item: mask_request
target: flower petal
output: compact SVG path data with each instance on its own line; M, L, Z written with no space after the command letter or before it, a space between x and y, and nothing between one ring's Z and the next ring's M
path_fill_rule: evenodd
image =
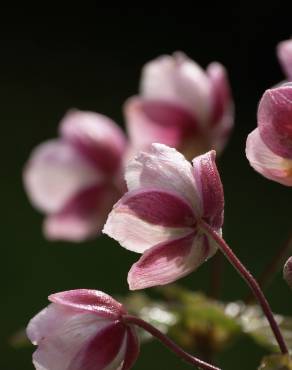
M196 136L198 130L196 121L189 113L188 111L172 103L156 100L149 100L137 97L132 97L125 103L124 110L127 126L127 130L129 134L132 145L137 149L144 149L153 143L160 143L175 147L180 146L184 137L188 133Z
M220 176L217 169L215 161L216 153L215 151L209 151L209 152L197 157L193 160L194 174L196 180L197 186L201 194L201 198L203 199L203 218L213 227L217 229L221 228L223 224L224 206L224 198L223 187L221 181Z
M70 308L55 304L51 304L34 317L30 322L27 328L27 334L30 340L39 347L33 354L33 362L37 370L67 370L70 363L76 354L86 342L96 335L99 331L111 324L111 320L101 319L91 313L87 313L69 310Z
M122 363L124 359L126 348L125 338L126 334L126 329L123 323L117 322L104 328L80 350L72 360L67 370L116 370Z
M212 99L213 103L212 108L212 117L210 120L211 125L209 135L211 136L210 141L217 152L222 151L229 136L234 122L234 106L232 101L229 83L226 70L220 63L214 62L207 67L207 74L210 80L212 93Z
M208 78L199 65L182 53L176 53L172 56L162 56L146 64L143 69L141 83L141 92L142 96L148 99L166 101L177 105L188 110L200 122L205 122L210 114L210 86Z
M38 146L32 153L24 171L24 184L29 197L34 206L43 211L51 213L60 211L67 202L75 193L96 183L102 181L103 176L84 158L68 143L58 140L52 140Z
M130 289L133 290L142 289L154 286L167 284L175 281L178 279L183 277L193 271L209 257L215 253L216 249L213 246L211 250L207 237L202 233L197 233L193 232L185 236L172 241L159 244L146 251L138 261L131 268L128 275L128 281Z
M139 345L139 341L135 328L131 327L127 327L127 337L126 350L124 362L123 366L121 370L127 370L131 369L133 365L136 361L138 357L139 353L140 346Z
M64 117L60 124L60 132L63 137L70 142L94 165L99 169L108 174L111 174L117 170L121 163L122 156L126 148L126 139L124 133L117 124L106 116L92 112L85 111L71 110Z
M292 39L291 39L280 42L277 47L277 54L283 70L289 80L292 80Z
M249 161L251 166L258 172L264 176L269 179L280 183L288 186L292 186L292 160L286 159L276 154L269 149L265 144L262 139L260 134L259 129L256 129L248 135L246 146L246 155Z
M56 293L49 296L49 300L54 303L62 305L71 308L76 309L79 311L91 312L101 317L112 319L116 319L126 312L121 304L115 300L110 296L100 291L95 290L83 289L78 289Z
M161 144L152 144L149 150L140 153L136 158L131 161L126 169L125 177L129 191L145 188L155 188L158 190L167 190L176 193L187 201L193 208L196 217L199 217L202 213L202 205L200 195L197 190L195 180L193 176L193 170L191 164L185 159L183 155L178 152L174 149Z
M273 89L267 90L261 100L258 110L258 126L262 140L274 153L285 158L292 159L292 87L290 83Z
M97 236L101 230L112 207L118 198L119 194L114 187L109 184L97 185L84 190L75 195L59 212L48 216L44 222L44 233L47 238L51 240L68 240L78 242L91 237Z

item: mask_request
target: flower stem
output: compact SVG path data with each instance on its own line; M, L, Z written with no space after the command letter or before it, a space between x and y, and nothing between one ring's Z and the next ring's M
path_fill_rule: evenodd
M237 257L232 250L227 244L207 223L202 220L200 224L201 228L214 240L217 242L219 248L223 253L229 261L239 273L242 277L247 283L251 289L255 297L258 301L268 321L276 339L281 351L284 355L288 353L288 349L285 342L279 327L274 317L271 309L269 304L264 295L259 285L253 276L246 268Z
M153 326L145 321L137 317L130 315L126 315L122 317L122 318L125 323L135 325L143 329L151 334L151 335L159 340L167 347L182 359L192 365L194 365L200 369L207 370L220 370L220 368L216 367L193 356L186 352L164 334Z

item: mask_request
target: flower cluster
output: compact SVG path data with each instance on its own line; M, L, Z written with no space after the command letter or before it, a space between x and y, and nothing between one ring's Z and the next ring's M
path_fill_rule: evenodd
M212 62L205 71L181 52L170 56L162 56L143 67L140 94L127 100L124 109L129 140L113 120L93 112L70 111L60 123L60 138L46 142L34 150L24 170L24 182L29 197L33 204L47 215L44 224L44 231L47 238L80 241L96 235L101 231L118 241L124 248L142 254L127 274L130 290L142 289L171 283L192 272L220 250L248 284L265 316L283 356L288 356L288 348L284 337L260 286L223 239L224 196L222 183L215 163L216 151L220 153L225 145L233 124L233 104L224 66ZM79 289L49 295L51 304L32 319L27 328L27 334L32 343L38 346L32 358L36 370L128 370L134 365L139 353L139 342L136 327L147 331L157 338L183 359L193 365L206 370L221 370L216 367L188 354L157 329L140 318L129 315L124 306L108 295L97 290ZM267 178L288 186L292 186L292 84L286 83L265 91L258 108L258 126L247 138L246 155L252 167ZM285 41L278 45L278 57L288 78L292 80L292 41ZM284 267L284 277L291 286L291 257Z

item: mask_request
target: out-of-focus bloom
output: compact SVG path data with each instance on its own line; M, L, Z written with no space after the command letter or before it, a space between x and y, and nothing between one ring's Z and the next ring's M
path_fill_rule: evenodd
M277 47L277 53L279 61L286 76L289 81L292 81L292 39L291 39L280 42Z
M196 63L181 53L176 53L172 56L162 56L146 64L143 69L139 96L134 96L127 101L124 108L128 133L134 151L145 150L153 143L162 143L174 147L184 154L188 159L212 149L220 152L225 145L233 125L233 106L228 79L224 67L216 62L210 64L205 71Z
M126 146L126 139L121 129L110 119L100 114L73 110L66 114L60 124L60 138L48 141L40 145L33 151L24 171L24 184L30 200L35 207L47 214L44 224L44 233L48 239L61 239L73 241L79 241L97 234L102 228L107 216L113 205L125 190L125 185L122 179L122 164Z
M36 370L127 370L131 368L136 360L139 352L139 345L135 329L122 321L122 317L126 312L121 304L106 294L95 290L80 289L53 294L48 298L52 303L33 318L29 323L27 329L27 334L32 343L39 346L33 355L33 362Z
M291 289L292 289L292 257L289 257L284 266L283 272L283 276L285 280Z
M287 186L292 186L292 84L286 84L266 91L261 99L258 110L258 128L251 132L247 138L246 155L252 167L258 172L267 178L278 182Z
M109 216L103 232L114 238L125 248L143 254L139 261L133 265L128 275L128 283L132 290L170 283L191 272L216 252L217 248L215 244L200 227L201 218L207 223L218 233L222 232L224 200L222 184L215 163L215 152L211 151L194 159L193 166L177 151L162 144L152 144L148 151L140 153L135 159L130 162L126 170L126 179L129 192L125 194L115 206Z

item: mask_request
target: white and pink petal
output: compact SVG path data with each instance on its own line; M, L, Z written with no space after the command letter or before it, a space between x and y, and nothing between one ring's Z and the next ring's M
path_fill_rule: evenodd
M280 42L277 47L277 55L283 70L289 80L292 81L292 39L291 39Z

